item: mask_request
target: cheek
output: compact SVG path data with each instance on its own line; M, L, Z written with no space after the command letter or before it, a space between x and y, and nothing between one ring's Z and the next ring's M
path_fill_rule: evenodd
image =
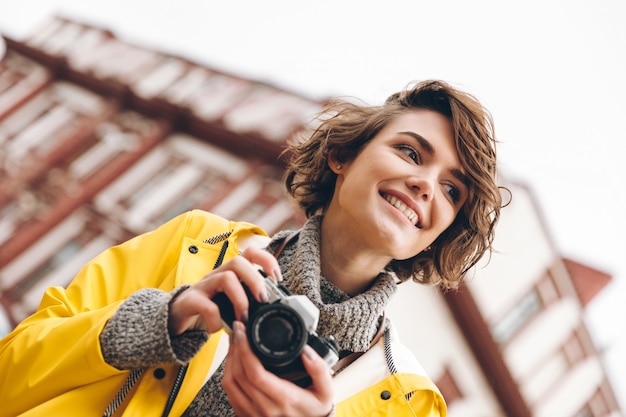
M446 205L435 212L438 214L434 218L433 227L438 235L444 232L454 221L457 215L458 211L448 205Z

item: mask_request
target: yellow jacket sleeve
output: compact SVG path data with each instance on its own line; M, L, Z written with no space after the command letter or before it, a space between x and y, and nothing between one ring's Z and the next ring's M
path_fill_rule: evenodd
M183 239L193 219L192 213L186 213L172 220L154 231L137 237L103 252L82 268L67 289L52 287L47 290L36 313L22 322L8 335L0 341L0 367L2 374L0 381L0 402L7 415L15 415L18 410L27 410L69 390L119 373L121 372L105 363L100 350L99 335L107 321L126 297L142 287L157 287L168 291L175 287L176 269Z

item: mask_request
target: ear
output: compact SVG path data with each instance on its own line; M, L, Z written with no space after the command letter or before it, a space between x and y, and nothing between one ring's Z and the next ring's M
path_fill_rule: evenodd
M339 174L341 172L342 168L342 163L338 161L337 162L335 151L331 152L330 153L328 157L328 164L330 168L335 174Z

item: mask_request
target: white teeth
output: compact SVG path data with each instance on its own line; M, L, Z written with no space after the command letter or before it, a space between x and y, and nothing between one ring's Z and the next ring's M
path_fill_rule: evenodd
M407 217L409 221L415 225L418 220L417 214L400 200L393 196L385 195L384 198L392 205L403 213Z

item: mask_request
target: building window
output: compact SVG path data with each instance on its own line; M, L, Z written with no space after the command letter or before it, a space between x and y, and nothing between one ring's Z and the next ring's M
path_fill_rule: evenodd
M577 413L574 417L596 417L592 413L588 406L585 406L582 410Z
M548 269L545 275L536 285L533 289L514 305L512 309L501 318L496 324L492 326L492 335L497 343L502 344L506 343L519 331L545 308L559 301L561 297L552 275Z
M256 222L272 209L276 204L280 204L284 199L284 190L280 178L280 173L268 167L262 167L259 172L259 175L263 180L256 195L241 209L233 215L238 219L250 222Z
M618 411L618 409L612 410L606 398L603 394L602 389L598 389L589 400L585 405L574 417L604 417L612 415L612 411Z
M548 306L559 301L561 297L555 283L554 278L549 270L542 280L537 283L537 290L544 306Z
M617 409L611 410L611 409L602 389L597 390L589 401L589 407L591 410L593 416L607 416L611 415L611 411L618 411ZM607 388L609 384L605 382L603 388Z
M495 341L500 344L503 344L510 340L524 325L529 322L542 310L543 306L541 298L537 290L533 290L516 303L512 309L500 320L493 326L491 331Z
M42 66L29 59L24 57L9 50L0 64L0 116L4 115L15 108L18 104L33 94L45 85L50 80L50 73Z
M254 166L245 159L188 135L180 133L173 133L161 144L147 154L119 177L97 196L94 201L97 210L115 219L133 233L140 233L154 228L180 214L194 208L209 209L227 196L232 196L233 189L246 182ZM257 193L250 193L251 198Z
M586 356L584 345L581 340L580 336L578 332L574 332L567 342L563 346L563 352L565 357L570 365L571 366L583 360Z
M52 257L48 259L38 268L34 272L30 274L15 287L11 295L14 300L18 300L31 290L31 288L54 270L58 268L65 263L80 250L81 246L80 242L75 239L68 242L55 253Z
M157 217L152 223L154 226L162 224L182 213L202 206L202 202L209 196L216 192L226 184L221 178L215 178L214 181L207 179L207 181L197 183L194 187L181 198L177 200Z
M462 399L463 397L462 393L451 372L447 365L442 375L435 382L441 393L449 407L454 401Z

